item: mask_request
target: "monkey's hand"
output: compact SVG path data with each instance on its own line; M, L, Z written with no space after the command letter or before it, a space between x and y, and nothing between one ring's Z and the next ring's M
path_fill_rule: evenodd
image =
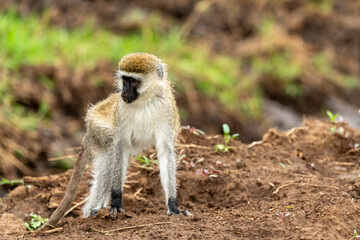
M110 216L112 219L116 219L117 217L118 212L121 212L125 214L125 210L122 208L115 207L111 207L109 208Z

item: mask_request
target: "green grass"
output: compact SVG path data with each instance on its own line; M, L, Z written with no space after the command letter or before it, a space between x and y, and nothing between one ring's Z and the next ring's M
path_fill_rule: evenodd
M78 29L71 31L65 29L50 27L45 15L41 18L33 15L26 18L18 17L14 11L0 13L0 44L2 48L0 56L2 68L17 69L20 65L25 64L35 65L44 63L53 65L62 64L74 67L92 67L96 65L99 59L109 59L115 61L119 60L119 57L136 49L142 44L139 36L134 36L120 37L103 30L99 30L95 31L91 24L86 25Z
M182 39L179 27L173 27L170 31L165 33L158 28L161 17L154 15L145 23L140 31L124 35L118 35L103 29L96 28L90 23L84 26L71 30L50 26L46 13L41 16L31 15L26 17L19 17L14 11L0 12L0 68L6 69L11 72L16 72L22 64L37 65L41 64L56 65L64 65L71 68L79 68L92 69L102 59L113 62L115 67L121 57L131 52L150 52L162 58L169 66L170 77L175 84L180 89L184 87L184 81L192 80L195 88L214 98L216 98L222 103L233 109L254 109L245 101L239 101L242 86L239 75L240 63L237 59L219 55L212 55L210 49L197 43ZM50 90L54 88L53 83L44 77L38 80ZM96 86L101 85L101 79L95 79L93 82ZM8 96L0 96L0 102L5 98L12 98ZM10 94L6 88L6 95ZM21 117L27 113L20 113Z
M15 125L20 128L26 130L35 130L39 124L49 116L50 111L50 107L48 103L44 101L41 102L39 108L37 112L31 111L24 106L17 103L13 96L10 81L17 81L16 79L10 78L8 70L4 69L0 77L0 120L4 120Z
M168 32L162 29L162 20L161 16L153 14L148 21L143 21L141 29L132 33L120 35L94 26L91 22L81 27L72 30L51 26L49 22L47 13L40 15L32 15L25 17L18 16L15 11L0 12L0 68L13 74L17 72L20 66L24 64L35 65L43 64L76 68L93 69L101 59L114 63L114 68L121 57L131 52L150 52L162 58L169 66L170 77L178 89L184 90L187 82L193 84L196 89L201 91L207 95L218 100L229 108L241 111L245 118L260 118L262 111L263 93L259 81L263 78L272 78L279 84L279 88L286 94L295 99L303 95L306 89L305 85L298 81L308 66L312 67L323 79L343 88L358 87L358 82L356 78L342 74L332 66L332 62L326 55L318 54L305 65L298 64L291 50L270 48L261 53L251 56L247 60L243 60L227 56L211 53L211 49L206 44L190 41L182 38L179 26L173 26ZM11 89L5 75L1 73L0 80L0 100L6 107L0 113L13 122L20 121L22 117L28 119L21 125L26 128L34 128L38 123L40 119L45 119L50 115L48 106L45 100L37 112L28 112L26 108L18 105L11 95ZM265 18L259 26L259 35L266 39L274 33L277 22L271 18ZM38 80L51 92L54 88L54 82L44 77ZM88 80L95 86L101 86L103 79L92 78ZM144 14L138 11L137 15Z
M25 222L24 223L26 227L29 231L34 231L39 228L45 223L48 221L48 218L44 218L39 215L32 213L30 213L30 215L31 219L29 221Z
M282 92L294 99L301 97L306 93L309 86L302 81L305 74L312 74L320 78L325 84L328 83L341 89L346 91L351 90L360 86L359 82L356 76L349 75L336 68L334 57L326 52L320 52L308 57L307 61L300 60L298 49L292 44L285 45L280 41L276 41L277 38L284 38L281 34L281 24L276 22L276 19L270 16L266 16L260 23L258 27L257 34L263 41L272 43L257 53L249 57L250 61L250 68L254 74L253 80L264 78L273 80L277 85L279 92ZM315 4L331 8L332 1L324 1L311 1L311 4ZM290 41L290 39L282 39L282 41Z
M24 185L24 180L22 179L9 180L4 178L2 178L0 182L0 185L8 185L12 186L16 184L19 184Z
M318 53L312 58L312 62L311 62L316 69L320 76L338 87L347 89L358 88L360 85L358 80L356 76L349 75L338 71L334 68L333 64L329 57L324 53Z
M303 70L302 66L295 62L291 53L292 52L284 51L268 51L266 61L260 56L256 56L252 57L252 69L256 72L276 80L279 84L279 88L283 91L289 96L296 98L303 94L303 88L301 84L296 83L296 79L299 78Z

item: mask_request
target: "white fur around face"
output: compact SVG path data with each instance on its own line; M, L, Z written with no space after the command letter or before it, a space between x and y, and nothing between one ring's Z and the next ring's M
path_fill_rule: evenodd
M154 97L162 96L165 90L166 86L166 81L158 78L160 77L155 73L144 74L138 73L129 73L119 70L117 74L117 78L115 82L115 86L119 92L122 92L123 86L123 76L132 77L140 81L140 86L136 89L139 94L138 98L132 103L132 107L135 106L143 106L148 105L149 102L153 101Z
M134 78L140 81L141 82L140 86L137 90L140 96L143 94L147 95L147 93L153 94L157 92L158 87L159 88L163 89L165 86L165 80L159 78L159 76L155 73L143 74L145 73L131 73L120 70L118 70L116 74L115 86L118 91L121 92L123 88L123 81L122 77L125 76ZM165 77L167 76L166 74Z
M140 81L143 81L144 77L145 79L145 74L139 73L130 73L120 70L119 69L116 73L115 82L115 88L120 92L122 91L123 87L123 81L122 77L125 76L131 77L136 79Z

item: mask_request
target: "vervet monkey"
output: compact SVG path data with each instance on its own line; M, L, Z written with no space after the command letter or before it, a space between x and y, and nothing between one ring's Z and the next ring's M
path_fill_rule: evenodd
M115 219L118 212L124 212L122 200L123 187L130 158L145 149L155 146L158 156L161 182L165 193L168 215L190 215L189 211L179 211L178 206L176 180L176 158L174 145L181 128L176 103L171 85L167 78L166 66L160 59L153 55L145 53L135 53L124 56L120 61L115 83L118 92L111 95L106 99L89 108L86 114L85 120L87 132L83 140L83 149L75 166L74 172L65 196L57 209L50 218L48 224L55 225L61 219L75 197L77 189L85 168L87 160L92 160L93 181L87 201L83 208L83 217L94 216L100 209L105 208L110 200L110 215Z

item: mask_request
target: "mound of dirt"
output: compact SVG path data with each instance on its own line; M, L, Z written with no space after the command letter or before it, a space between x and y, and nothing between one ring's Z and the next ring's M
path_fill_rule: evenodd
M43 143L40 135L36 132L28 132L22 131L17 128L15 124L11 124L7 122L0 119L0 140L1 138L0 147L0 174L3 174L11 178L18 176L20 173L24 175L36 175L37 171L41 171L41 164L35 160L42 158L47 149L46 144ZM0 188L0 193L2 190Z
M64 238L79 239L83 238L130 239L150 238L191 239L233 239L237 238L266 239L349 239L360 224L359 216L360 180L358 176L360 169L360 150L357 144L360 143L360 132L343 123L332 123L315 120L307 120L303 126L286 132L280 132L272 128L264 135L262 141L247 145L237 141L231 141L232 152L215 154L214 150L217 143L223 143L223 136L197 136L184 129L179 146L178 184L180 207L194 213L192 217L178 216L167 217L165 204L157 169L141 166L133 159L129 172L124 193L124 205L127 213L115 220L109 219L107 210L102 210L98 215L85 219L81 217L80 206L71 211L59 224L58 228L47 232L27 232L22 222L29 219L29 213L35 213L47 218L58 205L66 189L72 170L62 174L38 178L24 177L25 185L15 188L0 204L0 228L5 230L0 233L0 239L29 239L36 238L53 239ZM90 176L87 169L74 205L84 200L88 192ZM336 125L336 130L329 130ZM112 231L119 228L125 229Z

